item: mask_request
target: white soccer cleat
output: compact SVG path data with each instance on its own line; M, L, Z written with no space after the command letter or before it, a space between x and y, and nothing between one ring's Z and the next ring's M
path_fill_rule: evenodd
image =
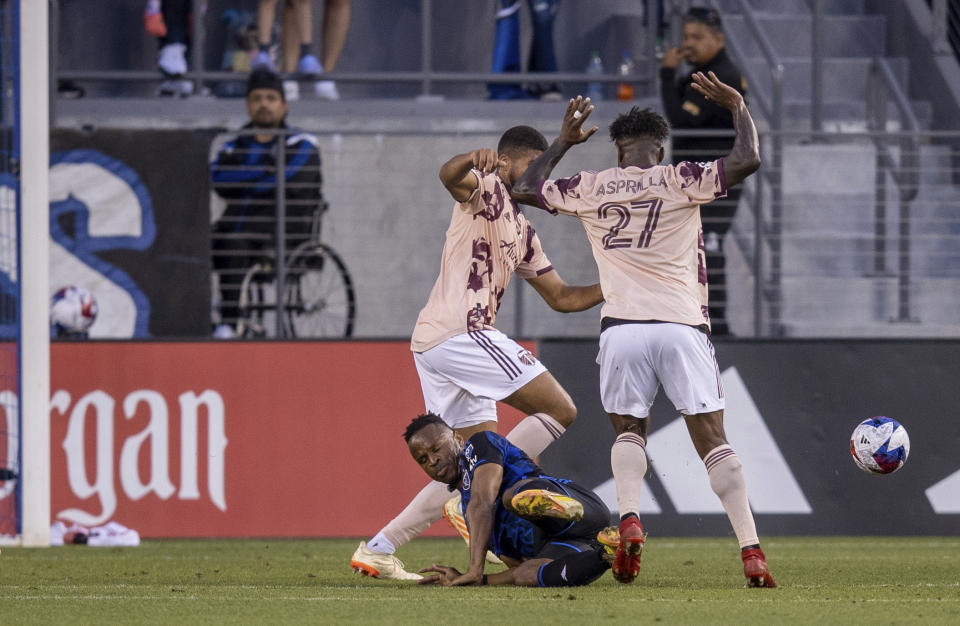
M393 555L374 552L368 549L362 540L351 558L350 564L354 571L363 575L381 579L406 580L422 580L422 575L406 571L402 562Z
M461 496L459 492L445 502L442 513L447 521L460 535L469 546L470 535L464 518L460 511Z

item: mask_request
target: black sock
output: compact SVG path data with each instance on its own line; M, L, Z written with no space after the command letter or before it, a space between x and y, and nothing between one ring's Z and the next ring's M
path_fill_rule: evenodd
M637 514L633 513L627 513L623 515L622 515L620 519L621 523L631 516L637 518L639 521L639 518Z
M758 544L753 544L744 547L741 549L742 551L750 549L760 549L760 545Z
M587 550L583 552L566 555L542 566L538 574L539 587L552 587L575 586L589 584L598 578L610 567L597 550Z
M300 57L306 56L306 55L310 54L310 52L311 44L301 44L300 47Z
M264 44L260 43L262 44L259 44L259 51L262 52L269 52L270 44L268 43Z

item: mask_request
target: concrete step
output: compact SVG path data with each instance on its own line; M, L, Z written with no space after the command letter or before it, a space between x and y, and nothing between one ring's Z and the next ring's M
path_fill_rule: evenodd
M833 15L824 21L823 32L824 46L822 52L826 57L868 57L885 55L886 21L885 16L873 15ZM811 36L812 20L809 14L781 15L764 13L757 16L760 27L766 34L780 57L810 57L812 48ZM747 57L762 56L761 49L742 15L724 16L724 28L728 37L736 40L738 49Z
M849 132L863 132L867 130L866 115L866 105L864 100L827 100L823 104L821 113L825 130ZM784 128L790 130L809 129L812 107L808 97L801 99L786 99L784 103ZM933 117L933 109L930 102L911 100L911 107L921 129L930 129ZM899 109L891 102L888 106L888 114L887 131L894 132L904 129L905 125L901 123ZM760 112L754 109L758 116Z
M757 12L772 14L807 15L811 13L810 3L802 0L762 0L762 2L752 2L751 4ZM824 0L824 10L827 15L851 15L856 14L861 15L865 12L866 0ZM719 0L720 8L724 14L734 14L739 12L741 3L737 0Z
M866 98L869 71L874 59L870 57L830 57L824 59L822 80L824 100L845 101L858 101ZM809 100L812 92L812 63L809 57L785 57L781 59L784 67L784 99ZM748 91L752 87L761 89L765 95L772 93L772 79L766 59L759 57L751 57L745 62L751 74L760 85L748 85ZM900 85L907 86L909 78L909 61L902 57L891 57L887 59Z
M890 327L882 336L919 336L927 334L939 335L947 331L960 335L960 290L956 289L957 279L942 278L938 279L914 278L909 283L906 319L901 320L901 302L899 298L899 285L896 277L872 278L785 277L782 283L782 321L785 326L793 329L792 336L804 336L799 331L805 328L810 335L831 336L825 329L836 328L836 336L871 336L871 332L881 332L883 328ZM865 328L860 333L855 328Z
M802 321L791 320L782 322L783 336L798 338L838 338L843 339L860 338L869 339L878 338L901 339L912 338L917 339L928 338L935 339L960 337L960 324L933 324L922 320L902 322L898 321L850 324L839 322Z

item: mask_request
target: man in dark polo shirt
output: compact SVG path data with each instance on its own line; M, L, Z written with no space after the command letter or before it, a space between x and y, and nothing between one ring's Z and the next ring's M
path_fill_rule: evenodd
M730 136L672 136L672 159L675 164L682 161L701 162L713 161L729 152L734 143L732 115L730 111L707 99L692 87L692 75L697 72L713 72L722 82L735 88L746 98L746 84L739 69L729 58L724 48L725 40L721 17L714 9L692 6L684 16L682 45L665 51L660 68L661 96L666 115L673 129L731 130ZM729 335L726 314L725 258L723 248L723 238L731 225L741 193L739 186L730 189L727 196L711 203L709 211L704 212L703 227L709 288L709 313L711 318L713 335ZM692 70L678 79L676 71L683 60L692 66Z

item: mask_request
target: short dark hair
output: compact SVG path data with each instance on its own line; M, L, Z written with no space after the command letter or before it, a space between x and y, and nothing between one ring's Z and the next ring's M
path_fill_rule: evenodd
M720 14L715 10L708 7L695 6L689 8L683 17L683 23L700 23L717 33L723 33L723 26Z
M405 442L409 444L410 439L420 430L432 424L440 424L448 428L450 428L442 418L435 414L428 412L413 419L406 429L403 435Z
M609 127L610 140L616 141L623 138L634 138L647 137L655 140L662 144L669 138L669 125L663 117L651 108L641 110L635 105L628 113L620 114Z
M276 74L268 70L260 69L251 72L247 79L246 92L247 96L256 89L268 89L276 91L280 94L281 99L285 101L285 95L281 78Z
M529 150L534 150L542 152L548 148L548 144L546 138L537 130L529 126L519 125L511 128L504 132L499 141L497 151L499 154L506 153L513 154Z

